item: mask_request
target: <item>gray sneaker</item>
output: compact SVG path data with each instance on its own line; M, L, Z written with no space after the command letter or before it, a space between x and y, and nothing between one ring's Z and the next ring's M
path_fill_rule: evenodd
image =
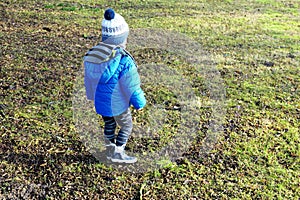
M115 147L115 151L112 157L111 156L111 161L117 163L124 163L131 164L137 162L137 158L135 157L128 156L125 152L124 147L125 149L125 145L121 146L117 146Z
M106 149L105 153L106 151L106 157L109 161L111 159L114 154L116 145L114 143L105 141L106 145L105 143Z

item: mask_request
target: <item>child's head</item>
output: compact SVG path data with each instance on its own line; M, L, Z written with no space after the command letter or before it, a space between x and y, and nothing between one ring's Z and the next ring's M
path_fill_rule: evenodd
M110 8L105 11L104 15L104 19L102 21L102 42L109 44L119 45L125 48L126 43L129 32L129 28L128 25L122 16L117 13L115 13L113 9Z

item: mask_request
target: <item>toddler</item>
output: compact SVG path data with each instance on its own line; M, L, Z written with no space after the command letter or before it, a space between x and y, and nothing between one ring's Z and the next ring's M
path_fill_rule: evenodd
M125 50L129 31L128 25L122 16L115 12L110 8L105 10L104 17L102 21L102 41L88 51L84 57L84 61L85 75L84 80L86 91L87 99L93 100L97 114L101 115L104 122L104 135L106 147L107 159L117 163L133 163L137 161L137 157L131 157L126 154L124 149L133 128L131 112L129 108L131 105L138 110L142 109L146 104L144 93L140 86L140 80L136 64L132 56ZM120 125L120 131L115 135L116 126Z

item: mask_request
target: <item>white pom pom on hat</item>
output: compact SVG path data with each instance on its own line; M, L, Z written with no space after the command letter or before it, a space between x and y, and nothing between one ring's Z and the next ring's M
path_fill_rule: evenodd
M110 44L118 45L124 43L128 36L129 32L129 27L125 20L120 14L116 13L113 9L109 8L107 9L106 9L104 14L104 18L102 21L102 42Z

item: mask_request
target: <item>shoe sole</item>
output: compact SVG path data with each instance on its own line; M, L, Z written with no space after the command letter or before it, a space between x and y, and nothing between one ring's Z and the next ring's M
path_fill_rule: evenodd
M119 163L132 164L138 161L136 159L134 160L123 160L115 159L111 158L111 161L115 163Z

